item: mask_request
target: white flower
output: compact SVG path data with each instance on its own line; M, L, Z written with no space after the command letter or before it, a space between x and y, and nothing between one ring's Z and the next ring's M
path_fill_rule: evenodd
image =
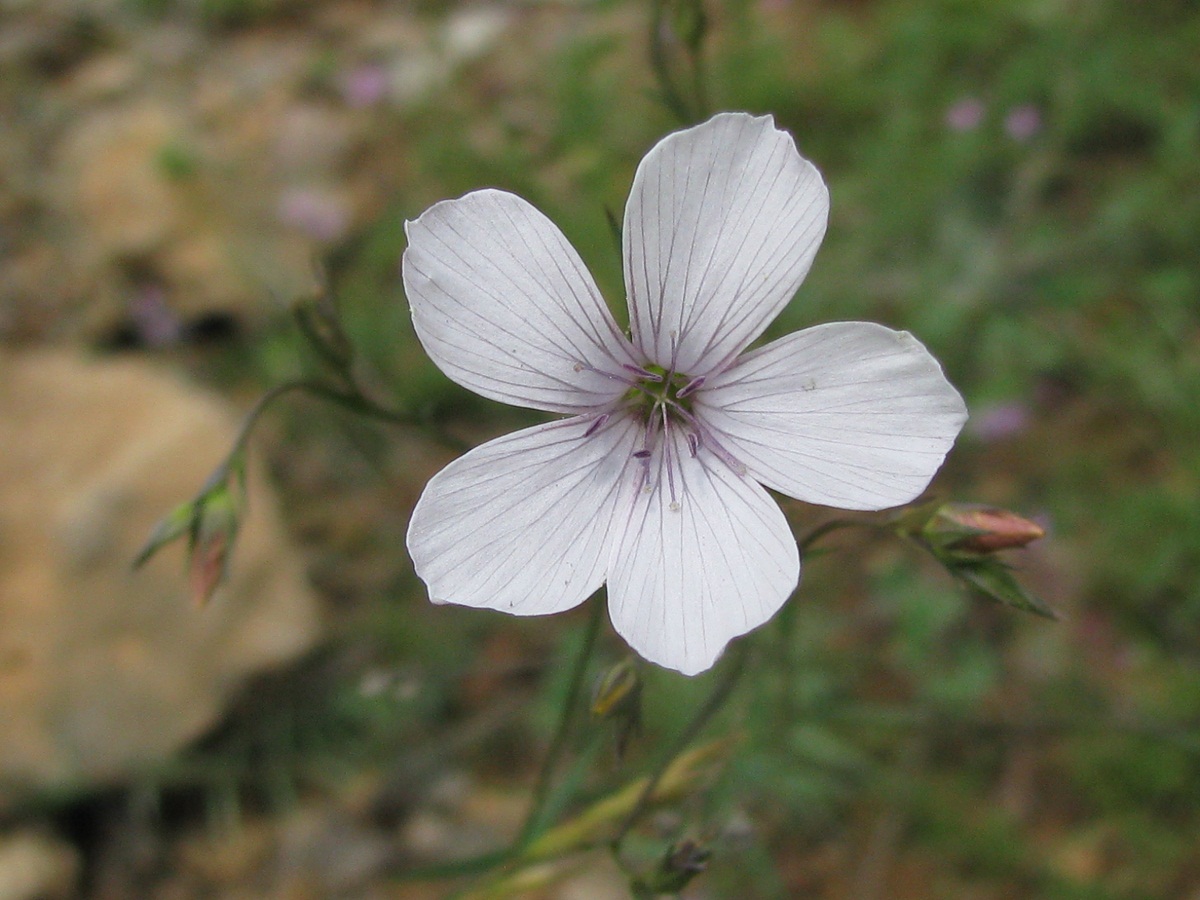
M792 297L808 271L825 230L829 197L819 174L771 118L722 113L702 125L665 137L640 163L625 212L622 243L631 330L621 331L574 248L546 217L515 195L488 189L436 204L408 225L403 277L417 335L434 362L452 380L488 398L566 416L488 442L448 465L429 482L413 513L406 542L433 601L536 616L571 609L606 582L613 627L645 658L690 675L711 667L729 641L769 620L799 583L799 554L788 523L764 486L804 501L862 511L908 503L925 489L966 419L965 405L930 354L911 335L864 322L817 325L743 354Z

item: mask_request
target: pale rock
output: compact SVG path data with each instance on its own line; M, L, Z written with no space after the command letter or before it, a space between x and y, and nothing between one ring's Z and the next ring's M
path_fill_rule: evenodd
M74 98L87 102L102 102L117 98L134 87L140 74L138 60L127 52L112 51L100 55L81 64L71 77L70 89Z
M502 44L518 19L510 9L470 6L427 17L407 8L348 2L306 5L285 22L218 33L202 28L191 0L175 15L144 21L115 9L127 0L0 0L0 10L9 10L0 38L0 106L13 111L0 133L0 237L0 335L8 339L105 342L128 333L142 294L153 291L184 326L217 315L250 332L284 313L287 301L311 289L313 257L380 214L407 173L405 123L379 111L426 100L468 64ZM79 44L71 25L83 16L98 29L93 43ZM50 54L63 60L63 70L51 77L27 63ZM346 84L365 71L370 82L348 92ZM315 91L324 77L342 94ZM337 70L325 73L325 60L337 60Z
M0 350L0 723L0 791L25 792L54 787L118 783L139 769L159 763L214 724L231 694L251 675L291 660L314 644L320 628L317 604L274 510L270 490L252 465L249 475L250 507L233 555L229 579L206 608L198 608L188 599L183 547L170 546L135 573L129 565L157 519L192 495L232 445L239 423L223 403L137 360L87 361L63 352Z
M496 7L477 6L460 9L449 16L444 27L444 47L446 55L453 64L471 61L491 49L503 34L512 19L510 11Z
M323 173L340 172L347 164L357 136L352 133L346 112L311 104L297 104L282 115L277 123L272 158L276 172L284 178L309 177Z
M250 326L277 309L276 297L289 297L300 279L285 273L306 271L308 256L292 251L288 236L264 234L260 225L267 215L231 202L254 192L230 181L225 167L237 159L186 115L163 101L146 100L129 107L100 106L89 118L72 129L57 152L54 178L61 185L56 212L65 224L63 267L76 275L68 296L87 297L87 303L66 300L86 334L104 337L116 331L130 319L129 303L145 288L161 290L167 307L184 322L214 314L231 315L239 324ZM33 301L18 294L20 304Z
M145 102L122 109L101 108L72 130L61 151L59 170L70 193L67 203L82 230L89 236L87 247L103 261L113 258L151 255L179 232L184 219L179 189L169 181L160 158L165 150L180 142L185 131L185 121L162 104Z
M62 900L74 896L81 865L78 852L72 845L36 830L24 830L0 835L0 900Z

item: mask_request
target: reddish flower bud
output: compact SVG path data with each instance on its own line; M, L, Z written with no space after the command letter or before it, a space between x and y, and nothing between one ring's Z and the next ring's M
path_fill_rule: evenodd
M979 505L950 503L942 506L926 526L926 532L945 549L985 554L1007 549L1021 548L1045 535L1044 529L1037 523L1004 509Z
M194 603L199 607L206 604L224 579L240 522L241 505L240 498L241 467L243 463L239 455L216 470L196 498L178 507L157 524L134 562L135 568L140 566L167 544L186 535L188 543L188 568L189 592Z
M224 577L230 544L227 534L217 532L200 542L192 549L189 568L189 590L193 603L199 607L205 606Z

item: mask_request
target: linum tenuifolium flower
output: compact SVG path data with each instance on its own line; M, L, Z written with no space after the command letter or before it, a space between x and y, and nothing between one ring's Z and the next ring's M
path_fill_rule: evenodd
M486 397L564 417L484 443L450 464L429 482L412 515L407 546L433 600L534 616L572 609L607 581L610 618L617 632L644 658L690 675L710 668L730 640L768 621L798 585L798 547L784 515L764 487L807 502L855 510L882 509L910 502L926 488L966 419L966 409L935 360L912 335L855 321L818 325L744 352L791 299L810 267L826 227L829 194L817 170L771 119L732 113L666 137L640 162L625 211L621 243L630 322L628 335L618 326L577 253L556 226L530 204L509 193L486 189L438 203L408 225L403 277L417 336L446 376Z

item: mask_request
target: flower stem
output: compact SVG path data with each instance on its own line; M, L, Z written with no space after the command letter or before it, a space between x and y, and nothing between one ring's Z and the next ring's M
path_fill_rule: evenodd
M539 773L528 813L513 849L518 850L528 844L535 835L549 797L553 776L565 751L570 730L576 716L585 681L587 671L596 642L606 605L600 598L593 597L580 649L574 663L560 712L557 727Z
M348 390L340 390L314 380L298 379L275 386L262 395L244 418L233 445L222 464L215 470L209 480L210 484L223 480L229 473L230 467L243 450L258 420L268 407L281 397L292 392L302 392L338 405L353 412L393 424L418 428L434 441L455 450L464 451L469 448L466 444L415 415L386 408L367 397L356 386Z
M614 857L618 857L624 839L646 810L661 780L674 761L683 753L720 709L731 694L745 668L745 664L750 644L744 640L734 645L719 679L706 699L680 734L676 737L669 750L654 769L639 796L637 803L618 829L610 843L610 851Z
M799 549L803 552L810 549L825 536L841 529L858 526L863 527L876 527L874 524L866 521L841 518L836 518L825 522L813 529L799 541Z
M650 25L650 61L661 92L661 101L684 125L692 124L693 117L686 101L679 90L672 75L666 44L664 0L653 0Z

